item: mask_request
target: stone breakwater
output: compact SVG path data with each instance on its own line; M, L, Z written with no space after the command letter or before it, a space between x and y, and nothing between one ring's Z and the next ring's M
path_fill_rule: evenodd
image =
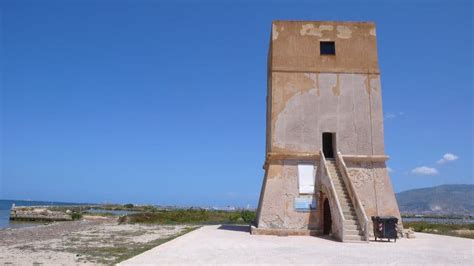
M69 221L73 220L72 217L72 211L70 210L60 211L56 210L52 210L45 206L36 206L20 207L12 206L10 213L10 220L45 221Z

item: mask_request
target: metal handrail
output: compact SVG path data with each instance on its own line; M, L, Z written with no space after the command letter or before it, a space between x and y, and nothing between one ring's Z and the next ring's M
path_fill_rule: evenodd
M369 222L364 208L359 198L352 182L350 178L349 179L349 174L341 152L337 152L336 164L340 164L340 168L342 173L343 179L347 189L348 187L350 197L355 207L358 218L360 223L365 225L363 226L364 233L365 241L369 241Z
M342 242L344 239L344 226L345 218L343 214L342 208L340 204L334 184L327 168L326 161L325 157L322 150L320 150L320 167L322 167L326 177L329 179L330 189L334 199L335 199L336 204L341 221L342 221L341 240Z

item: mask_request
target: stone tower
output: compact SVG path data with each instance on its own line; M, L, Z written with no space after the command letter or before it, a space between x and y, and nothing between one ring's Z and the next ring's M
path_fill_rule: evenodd
M295 21L273 21L268 58L268 71L265 174L259 202L256 227L252 227L252 233L257 234L309 235L328 234L342 241L351 240L367 241L369 236L373 234L370 216L379 215L391 215L400 218L399 210L388 174L384 149L384 137L380 74L378 65L375 24L370 22Z

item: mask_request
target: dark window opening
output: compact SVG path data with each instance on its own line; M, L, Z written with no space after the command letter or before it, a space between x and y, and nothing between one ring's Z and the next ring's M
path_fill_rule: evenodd
M320 54L323 55L335 55L336 51L335 50L335 42L333 41L321 41L320 44Z
M330 159L334 158L334 147L333 143L334 135L333 133L323 133L323 140L322 138L323 144L323 152L325 157Z

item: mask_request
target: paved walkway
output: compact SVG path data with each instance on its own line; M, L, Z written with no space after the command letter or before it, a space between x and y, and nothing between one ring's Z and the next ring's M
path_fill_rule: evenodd
M240 226L205 226L199 229L145 252L122 263L122 265L150 264L154 265L179 264L189 265L256 264L312 264L323 265L346 264L367 264L418 265L423 264L436 265L474 265L474 240L453 237L416 233L416 239L400 239L395 242L343 243L317 237L301 236L291 236L287 237L250 235L246 227Z

